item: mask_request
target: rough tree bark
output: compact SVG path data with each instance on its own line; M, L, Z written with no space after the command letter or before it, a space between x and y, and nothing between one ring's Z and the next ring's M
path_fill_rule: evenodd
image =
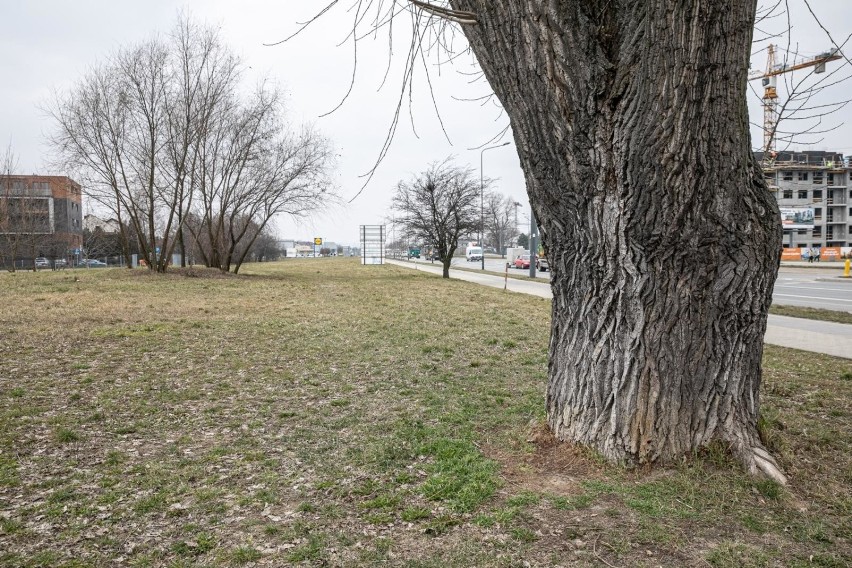
M714 441L726 443L750 471L786 481L761 443L757 429L763 336L782 244L779 212L752 156L745 93L756 0L451 0L452 8L476 13L478 24L462 26L489 82L507 111L552 269L553 311L547 406L549 424L558 438L590 445L612 460L635 464L672 461Z

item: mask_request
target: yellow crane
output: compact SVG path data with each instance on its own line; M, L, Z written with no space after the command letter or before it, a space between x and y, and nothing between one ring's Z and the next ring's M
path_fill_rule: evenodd
M768 47L767 64L765 72L757 72L750 75L750 80L761 79L764 90L763 102L764 116L764 142L763 146L764 160L775 154L775 136L778 119L778 108L777 77L782 74L813 67L815 75L825 72L826 63L844 58L838 49L833 49L822 53L814 57L787 64L777 64L776 59L776 46L770 44Z

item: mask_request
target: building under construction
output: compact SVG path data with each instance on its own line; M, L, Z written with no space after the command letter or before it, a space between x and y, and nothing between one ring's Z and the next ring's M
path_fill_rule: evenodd
M851 169L849 159L839 153L823 151L804 151L800 152L772 152L768 157L760 152L756 153L757 160L762 164L765 177L770 189L775 196L781 210L784 229L784 248L805 248L847 247L852 246L852 190L849 185Z

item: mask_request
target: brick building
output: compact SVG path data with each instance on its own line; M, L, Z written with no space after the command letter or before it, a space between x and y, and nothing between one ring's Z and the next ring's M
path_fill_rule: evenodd
M67 258L83 246L82 216L82 193L80 185L66 176L12 175L0 175L0 264L7 265L15 262L25 266L36 257Z

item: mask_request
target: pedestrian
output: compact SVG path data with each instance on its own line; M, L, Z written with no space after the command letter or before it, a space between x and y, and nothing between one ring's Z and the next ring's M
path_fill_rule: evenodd
M809 249L805 247L805 248L802 249L801 257L803 261L809 261L810 259L810 253Z
M814 249L809 249L809 253L808 260L809 263L812 263L814 259Z
M813 254L815 262L820 262L821 250L820 248L815 248L814 250L814 254Z

